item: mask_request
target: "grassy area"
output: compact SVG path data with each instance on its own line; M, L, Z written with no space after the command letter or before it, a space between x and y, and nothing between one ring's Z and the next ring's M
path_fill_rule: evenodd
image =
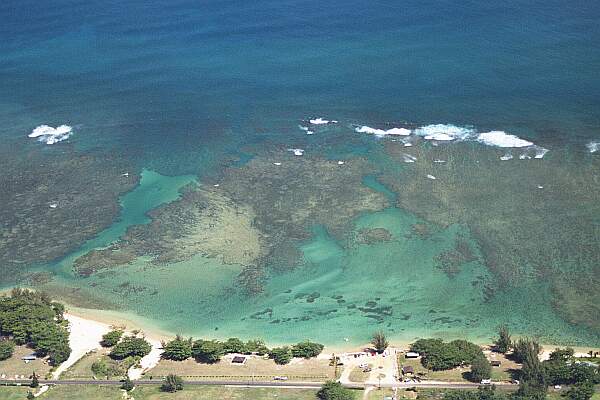
M414 368L415 374L423 379L430 380L435 380L453 382L468 382L465 378L466 373L470 371L470 367L457 368L445 371L435 371L429 370L422 366L421 361L417 359L406 359L402 353L398 357L398 364L400 369L404 366L411 366ZM500 367L492 367L492 381L510 381L513 373L519 368L519 365L512 361L507 359L501 354L493 353L491 356L493 360L497 360L501 362Z
M372 390L368 393L367 400L380 400L388 398L392 398L393 394L393 390L391 389L376 389ZM398 399L402 398L401 393L404 393L404 390L399 390L398 392L399 394Z
M26 399L27 394L30 389L28 387L4 386L0 386L0 399L5 400L21 400Z
M79 360L71 367L61 374L61 379L92 379L94 375L91 369L92 364L99 359L107 357L107 355L110 351L110 349L104 349L104 348L87 354ZM101 380L103 378L97 377ZM119 379L120 377L115 378Z
M166 360L161 360L157 366L145 374L146 377L158 378L173 373L181 376L197 379L216 379L265 380L271 381L276 376L285 376L291 381L323 381L334 378L334 368L329 365L329 360L323 359L295 359L288 365L277 365L271 360L258 357L249 357L244 365L233 365L228 357L215 364L203 364L190 359L181 362Z
M181 391L174 393L162 393L158 386L138 386L131 394L137 400L203 400L226 399L232 400L236 399L259 400L275 399L282 400L316 400L316 390L310 389L247 388L239 388L208 386L187 386ZM123 400L123 393L119 387L94 385L66 385L53 387L38 399L43 400L68 400L75 399L98 400ZM10 387L0 387L0 399L5 400L25 400L29 388L9 386Z
M16 374L20 376L22 375L28 379L32 374L34 370L40 377L45 377L51 369L51 366L47 363L45 359L37 359L26 364L20 357L31 354L34 351L24 346L16 346L12 357L6 360L0 362L0 377L3 373L8 378L14 378Z
M354 367L350 373L349 377L350 381L355 382L365 382L368 378L370 374L370 372L363 372L363 369L357 366L355 367ZM372 364L369 364L369 367L372 368Z

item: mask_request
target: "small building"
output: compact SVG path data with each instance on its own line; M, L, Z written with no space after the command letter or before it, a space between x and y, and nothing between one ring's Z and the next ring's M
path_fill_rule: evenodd
M37 359L37 355L36 357L35 353L31 353L33 354L26 355L21 357L21 361L22 360L26 363L28 363Z
M419 353L415 352L408 352L405 354L405 358L410 359L418 358L420 355Z
M244 365L247 359L247 358L243 356L234 356L232 359L231 363L234 364Z
M492 367L499 367L501 364L502 363L498 360L492 360L490 363Z
M411 366L404 366L403 365L402 370L403 375L413 375L414 373L414 368Z

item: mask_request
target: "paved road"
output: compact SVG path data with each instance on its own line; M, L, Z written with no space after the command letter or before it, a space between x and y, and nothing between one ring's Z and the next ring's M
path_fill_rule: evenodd
M238 386L241 387L262 387L293 388L297 389L304 388L318 388L322 386L322 383L316 382L289 382L275 381L271 382L267 381L263 382L257 381L233 381L205 380L201 381L185 380L186 385ZM472 389L481 386L476 383L430 383L422 382L420 383L382 383L380 387L387 388L409 388L413 387L426 388L467 389ZM107 380L40 380L40 385L121 385L121 381ZM29 385L32 380L0 380L0 385L14 385L16 384ZM159 380L136 380L135 385L156 385L162 382ZM374 387L374 385L359 383L350 383L343 386L358 389L363 389L366 387ZM517 385L502 383L496 383L497 387L516 388Z

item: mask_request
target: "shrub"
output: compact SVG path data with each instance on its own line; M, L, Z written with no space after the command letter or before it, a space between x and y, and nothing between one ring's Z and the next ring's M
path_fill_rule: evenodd
M219 361L224 354L224 349L223 344L217 341L213 340L209 341L203 340L199 340L193 343L192 352L194 357L197 361L205 363L215 363Z
M113 330L103 335L100 344L104 347L112 347L116 345L119 341L123 335L123 331L121 330Z
M572 400L589 400L594 394L594 385L590 382L583 382L573 385L567 392L566 397Z
M0 361L5 360L11 357L14 351L15 345L15 343L11 340L1 340L0 343Z
M134 384L129 377L130 376L126 376L120 388L128 392L134 389Z
M292 346L292 356L300 358L310 358L317 357L322 351L324 347L322 344L310 342L311 341L304 341Z
M183 339L181 336L177 335L175 339L166 344L167 345L163 344L163 350L162 357L166 359L177 361L182 361L187 359L192 356L192 339Z
M499 329L498 337L495 342L495 350L501 353L506 353L510 349L511 345L511 337L507 326L502 325Z
M354 393L350 389L344 388L339 382L327 381L321 388L317 393L318 399L323 400L354 400L355 398Z
M292 359L292 352L289 347L285 346L285 347L274 348L269 351L269 357L274 360L274 362L280 365L284 365L289 363Z
M171 374L166 377L164 382L163 383L160 388L162 392L168 392L172 393L183 389L183 382L182 378L176 375L172 374Z
M110 357L114 359L123 359L127 357L132 356L143 357L150 353L152 347L145 339L140 337L130 336L123 338L120 342L115 345L109 354Z

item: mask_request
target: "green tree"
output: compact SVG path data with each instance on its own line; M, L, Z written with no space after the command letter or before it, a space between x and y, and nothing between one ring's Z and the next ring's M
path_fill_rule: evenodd
M163 343L163 350L162 357L166 359L177 361L182 361L187 359L192 356L192 338L186 339L182 338L181 336L177 335L175 339L166 344Z
M512 342L508 327L504 325L499 327L498 338L494 341L496 351L502 353L506 353L509 351Z
M537 342L530 340L522 340L522 343L519 344L523 366L521 370L521 383L516 395L524 399L537 400L546 398L547 386L546 379L543 366L538 357L540 347Z
M385 350L389 345L389 343L383 331L378 331L373 334L371 341L372 346L373 345L378 353L383 353Z
M245 347L246 347L245 352L248 354L256 353L258 355L263 355L268 354L269 349L268 348L265 344L263 340L259 339L255 339L247 341Z
M123 335L123 330L115 329L103 335L100 344L104 347L112 347L116 345L120 340Z
M204 340L199 340L193 343L192 352L195 359L200 362L207 363L214 363L218 362L225 353L223 344L217 341L213 340L208 341Z
M461 364L471 364L475 360L479 358L485 357L482 351L480 346L465 340L455 340L448 343L448 346L453 347L460 354Z
M587 381L588 382L581 382L574 385L567 391L566 396L568 398L571 400L589 400L594 394L594 387L591 382Z
M29 400L31 400L35 399L35 395L32 393L34 392L28 391L26 398Z
M516 362L520 363L524 362L526 354L531 351L535 352L536 354L540 353L542 349L540 345L535 341L526 338L522 338L513 343L513 358Z
M152 346L142 337L129 336L124 338L119 342L115 345L109 354L110 357L114 359L123 359L127 357L132 356L143 357L150 353Z
M14 351L15 345L14 341L10 340L0 340L0 361L8 359L11 357Z
M39 387L39 380L37 375L34 370L34 372L32 374L30 386L31 388L35 388Z
M474 382L480 382L484 379L491 379L492 369L490 362L486 358L482 356L483 357L478 357L472 361L469 375L469 379Z
M307 358L305 359L316 357L323 351L324 345L308 341L305 341L298 343L292 347L292 353L294 357L303 358Z
M120 388L128 392L134 389L134 384L129 377L130 376L126 376Z
M178 376L173 374L169 374L165 379L163 383L160 388L162 392L168 392L173 393L175 392L183 389L183 380L182 378Z
M349 389L345 388L338 382L332 381L327 381L321 388L317 393L318 399L323 400L354 400L355 398L354 392Z
M288 364L292 360L293 354L292 356L292 351L289 347L285 346L286 347L280 347L271 349L269 353L269 358L273 359L276 364L283 365Z
M224 351L226 354L235 353L245 353L246 351L246 345L238 338L229 338L228 340L223 343Z

